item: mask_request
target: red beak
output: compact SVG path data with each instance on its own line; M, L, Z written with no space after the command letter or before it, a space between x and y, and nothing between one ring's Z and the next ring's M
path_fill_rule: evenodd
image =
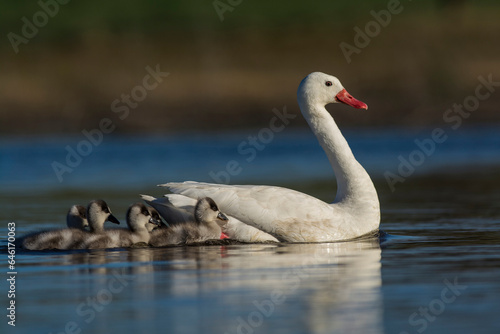
M336 96L336 100L340 102L348 105L358 109L368 109L368 108L367 104L356 99L351 95L344 89L343 88Z

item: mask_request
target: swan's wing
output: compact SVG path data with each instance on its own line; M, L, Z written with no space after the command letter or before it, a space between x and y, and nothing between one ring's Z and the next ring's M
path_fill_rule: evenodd
M168 196L170 197L157 198L147 195L140 195L143 200L157 210L160 215L164 218L169 225L173 225L180 224L186 222L193 221L194 217L193 213L196 200L185 196L177 195L174 197ZM183 197L185 200L180 199L175 197ZM174 203L171 202L172 199Z
M237 219L231 216L228 216L229 219L227 223L221 226L222 232L224 232L229 238L244 242L279 242L279 240L273 236L252 226L246 224Z
M266 242L270 241L275 242L279 242L276 238L256 228L246 224L235 218L228 215L229 221L223 226L221 226L222 230L229 238L244 242ZM163 199L154 199L156 200L155 204L160 205L165 205L169 211L169 216L173 220L173 212L182 214L182 219L188 219L189 222L194 220L193 213L197 200L189 197L177 194L167 194ZM174 221L174 223L181 223L187 220L183 220L181 221Z
M197 201L197 199L192 198L185 196L177 194L168 194L163 196L174 206L178 209L179 209L191 214L192 219L194 219L194 209L196 205Z
M318 237L323 238L322 232L330 234L334 231L338 231L338 225L342 225L340 221L334 222L335 226L332 226L332 218L335 217L334 208L326 203L313 197L290 189L268 186L237 186L192 182L185 182L181 183L168 183L160 186L166 187L172 192L193 198L210 197L214 199L223 212L238 219L244 223L255 227L280 239L288 241L319 241ZM335 240L333 235L328 235L329 240Z

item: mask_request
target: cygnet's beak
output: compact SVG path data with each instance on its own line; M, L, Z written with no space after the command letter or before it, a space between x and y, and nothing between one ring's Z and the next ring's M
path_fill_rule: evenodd
M161 226L162 224L162 222L158 220L153 217L150 217L149 221L148 222L152 224L157 226Z
M224 221L228 221L228 219L226 215L221 212L219 212L217 216L217 218Z
M107 219L107 221L111 222L115 224L120 224L120 223L116 217L111 214L110 214Z
M336 100L340 102L348 105L358 109L365 109L367 110L368 108L367 104L356 99L345 90L347 89L343 89L335 96Z

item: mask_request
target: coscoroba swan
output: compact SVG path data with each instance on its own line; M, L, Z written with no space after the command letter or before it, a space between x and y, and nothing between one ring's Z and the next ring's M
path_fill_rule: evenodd
M193 198L212 197L226 214L267 233L282 241L297 242L320 242L344 240L358 237L378 229L380 221L380 213L379 202L376 190L367 172L356 160L349 146L332 117L324 106L331 103L343 103L358 109L367 109L367 105L351 96L336 77L318 72L314 72L305 77L300 84L297 92L298 104L303 115L326 154L337 178L337 192L334 202L329 204L306 194L285 188L269 186L244 186L201 183L196 182L170 183L160 185L175 193Z

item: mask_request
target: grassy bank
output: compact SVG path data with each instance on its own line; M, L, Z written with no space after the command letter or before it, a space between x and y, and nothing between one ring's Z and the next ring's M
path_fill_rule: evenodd
M446 110L475 92L480 75L500 80L499 46L500 35L499 6L490 1L453 5L431 0L414 3L401 3L403 10L391 17L391 22L356 53L351 54L349 63L339 46L343 42L355 46L356 26L362 29L374 19L370 11L387 10L387 1L343 3L321 1L313 6L298 1L284 2L245 1L225 13L222 22L211 1L171 2L151 1L129 5L109 0L104 6L93 1L84 3L72 2L59 8L59 13L26 44L20 44L18 53L14 52L7 38L0 47L0 60L4 66L0 74L0 133L70 133L97 126L102 117L111 118L117 125L117 132L161 132L191 129L215 130L266 125L274 107L299 113L294 96L298 83L307 73L319 70L337 75L350 92L371 106L367 113L339 107L334 117L344 126L418 126L440 124ZM157 86L130 106L126 117L113 111L113 104L117 99L124 106L123 97L138 91L148 73L146 66L170 73ZM34 14L39 8L36 2L25 4L11 4L11 9L2 13L1 27L4 34L21 31L20 17ZM468 122L499 122L500 96L498 92L480 103L479 109L468 118ZM298 119L293 125L305 125Z

